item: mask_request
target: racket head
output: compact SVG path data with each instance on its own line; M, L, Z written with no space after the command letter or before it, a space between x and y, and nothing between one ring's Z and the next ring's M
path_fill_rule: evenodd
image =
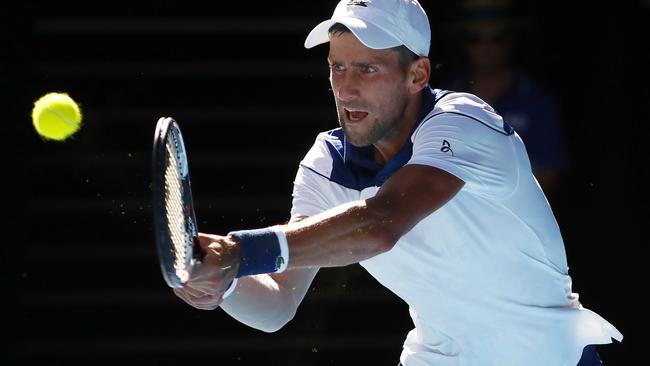
M179 125L172 117L161 117L157 123L154 136L153 151L152 203L155 238L158 256L163 276L168 286L175 288L182 287L188 280L193 267L202 259L203 253L199 245L197 223L193 203L187 154Z

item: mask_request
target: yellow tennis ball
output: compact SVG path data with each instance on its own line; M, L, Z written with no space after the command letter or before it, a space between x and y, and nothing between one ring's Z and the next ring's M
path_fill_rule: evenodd
M33 124L37 132L44 138L61 141L71 136L78 131L81 125L82 115L79 107L75 101L66 93L48 93L35 102L32 112L32 118Z

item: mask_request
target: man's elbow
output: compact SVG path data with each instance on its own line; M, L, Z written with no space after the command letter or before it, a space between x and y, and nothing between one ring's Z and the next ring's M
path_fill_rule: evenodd
M401 236L401 234L397 232L387 224L381 224L374 232L374 238L372 238L373 246L375 251L374 255L378 255L390 251L394 247Z
M367 229L366 233L370 234L369 238L372 243L373 256L390 251L396 244L405 232L404 223L399 214L389 206L380 204L375 200L366 201L368 209Z
M292 320L296 313L295 309L284 312L280 314L276 314L267 318L265 322L256 324L254 327L257 329L267 333L273 333L278 331L284 327L288 323Z
M287 322L277 323L265 325L261 327L257 327L258 330L268 333L273 333L279 331L284 325L288 323L288 320Z
M393 249L400 237L394 234L395 233L390 233L385 235L384 235L380 241L379 246L379 254L384 253L389 251Z

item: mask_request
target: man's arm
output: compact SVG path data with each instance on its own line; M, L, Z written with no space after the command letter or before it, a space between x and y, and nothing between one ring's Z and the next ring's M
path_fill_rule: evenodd
M318 271L318 267L289 270L279 273L263 274L239 278L233 293L225 299L221 298L223 291L215 291L215 286L219 285L212 274L213 269L228 267L218 262L225 253L224 246L220 246L216 243L227 239L223 237L201 233L199 238L201 245L207 253L204 259L205 266L201 265L193 272L188 285L183 288L174 290L177 296L196 308L206 310L212 310L220 306L227 313L240 322L254 328L267 332L273 332L278 330L293 318L299 305L302 301ZM290 222L299 222L306 217L295 217ZM211 270L206 276L201 275L207 269ZM228 269L236 272L236 267ZM220 285L226 283L221 280Z
M449 201L465 185L462 180L442 170L424 165L407 165L399 170L380 188L375 197L342 205L319 214L280 227L286 236L289 249L289 259L288 268L285 272L244 277L240 278L235 292L224 303L224 309L237 319L253 327L268 331L276 330L290 320L319 268L331 266L343 266L361 261L390 250L398 240L422 219ZM237 241L231 236L213 236L203 234L200 243L207 253L203 263L194 270L186 286L173 291L189 304L200 309L213 309L221 304L224 291L238 273L240 262L240 251Z
M282 228L287 238L290 256L288 268L297 268L343 266L361 261L390 250L398 240L422 219L449 201L462 187L465 182L444 171L433 167L421 165L407 165L396 172L391 178L387 180L374 197L346 204L310 217L297 223L290 223Z
M226 298L220 305L224 311L240 322L257 329L267 332L273 332L278 330L293 318L298 308L309 288L319 268L304 268L302 269L288 270L281 273L266 274L244 277L239 279L234 293Z
M235 319L249 326L268 332L273 332L278 330L293 318L299 305L302 301L318 271L319 267L312 267L283 271L285 272L243 277L239 279L234 293L221 303L221 308ZM289 223L296 223L302 220L306 217L295 217Z

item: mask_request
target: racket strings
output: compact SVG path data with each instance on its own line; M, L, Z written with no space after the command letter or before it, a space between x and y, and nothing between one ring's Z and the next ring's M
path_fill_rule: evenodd
M192 238L186 227L187 222L183 199L182 169L180 155L177 142L175 137L172 133L170 137L167 141L166 147L167 153L167 159L165 169L165 208L168 227L173 247L174 268L179 279L183 282L188 281L192 249Z

